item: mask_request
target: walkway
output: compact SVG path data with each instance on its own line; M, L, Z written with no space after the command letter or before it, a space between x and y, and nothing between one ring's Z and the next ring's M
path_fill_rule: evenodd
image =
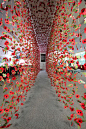
M72 128L77 129L75 125L72 127L71 128L70 122L67 118L67 114L69 117L68 109L64 109L64 104L60 102L57 101L57 99L58 99L54 89L55 88L50 85L50 79L48 77L46 72L45 71L41 71L38 75L36 79L36 80L35 84L28 93L26 102L25 103L20 110L20 115L19 119L12 118L14 119L12 121L13 125L8 129L74 129Z

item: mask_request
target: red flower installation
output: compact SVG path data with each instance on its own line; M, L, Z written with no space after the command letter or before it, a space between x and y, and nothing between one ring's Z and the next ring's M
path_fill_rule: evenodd
M76 99L79 99L82 96L77 93L78 94L74 94L77 92L78 88L76 85L76 82L78 82L76 75L78 74L74 74L74 79L70 73L72 72L68 72L68 71L72 71L73 68L71 68L72 66L71 64L75 65L74 64L76 59L77 63L76 63L79 67L79 61L77 61L77 57L69 56L71 55L70 53L74 53L76 51L72 51L75 49L79 50L79 48L78 47L75 48L76 43L77 45L76 38L73 37L80 37L80 42L81 44L81 40L84 45L86 41L85 41L86 39L83 39L81 32L80 34L76 32L77 33L73 32L79 30L82 25L81 24L77 25L76 26L77 20L77 19L81 18L81 15L86 15L86 13L85 8L81 9L81 11L79 15L78 12L79 10L76 8L75 8L77 4L75 1L71 2L72 1L68 1L69 7L66 7L64 3L61 8L59 8L59 4L61 7L61 1L60 1L57 7L58 10L56 10L55 14L54 24L51 31L52 32L49 43L48 44L47 54L46 65L47 63L46 68L48 70L46 70L51 81L51 85L55 87L57 87L57 84L59 84L59 88L56 89L56 92L58 97L58 101L60 101L64 98L64 100L66 100L61 102L65 103L66 102L64 101L69 102L70 105L74 105L73 98L74 95ZM80 118L75 118L74 121L76 121L77 125L80 127L81 127L82 119ZM65 98L62 94L64 93L64 89L68 92L73 92L69 95L65 95L67 96ZM85 114L80 110L76 110L79 116L83 116ZM62 81L66 82L69 81L68 84L71 82L75 83L67 86L67 83L66 85L60 82L62 82ZM64 51L65 49L65 47L69 47L67 48L71 49L69 53L69 50L65 51L62 56L62 53L59 51ZM66 64L65 62L62 66L62 62L64 62L65 57L69 58L70 62L66 59ZM72 120L73 116L74 118L75 116L73 113L70 118L69 116L68 119L68 120ZM73 15L72 17L72 12L77 14L76 19ZM70 109L70 111L74 111L75 108L73 107L69 107ZM82 4L82 0L80 0L78 3L78 5ZM82 108L85 109L85 104L82 103ZM65 110L68 106L66 105L64 106ZM57 51L57 53L55 56L54 51ZM57 60L53 59L53 57L54 55ZM69 24L70 20L72 21L71 25ZM50 56L50 53L53 53L53 56ZM85 99L85 93L83 99L84 101ZM71 12L69 12L70 7L71 7ZM84 31L84 33L86 29L85 27ZM65 68L63 70L63 67L67 67ZM57 76L58 74L60 77L60 78ZM74 87L76 87L76 91L74 88ZM65 10L63 13L62 10ZM52 61L49 59L52 58ZM52 67L53 65L55 66L53 68ZM52 73L50 72L51 70L52 69L52 71ZM69 42L67 42L68 40L69 38ZM84 63L84 67L85 69L85 65ZM82 47L81 45L80 50ZM66 53L67 52L68 52L67 55ZM86 87L85 84L84 87ZM73 124L74 123L70 124L73 125ZM57 50L56 48L57 45ZM85 59L85 54L84 57ZM55 65L54 64L56 63L56 65ZM59 93L60 90L60 95ZM56 62L54 63L52 62ZM68 63L68 67L67 65ZM55 74L56 72L56 76ZM67 92L66 94L68 94ZM68 9L65 9L66 8ZM72 45L74 46L71 46ZM59 53L61 54L58 54ZM70 67L69 65L70 64ZM66 87L63 87L64 86ZM72 88L73 87L73 90ZM59 98L60 96L60 99Z
M70 111L73 112L68 119L69 120L74 120L80 128L83 121L82 118L75 118L75 116L79 115L79 117L83 117L84 113L83 110L86 110L86 106L84 102L81 102L78 100L79 104L79 105L82 110L76 110L77 115L75 114L74 113L75 107L70 107L70 105L74 106L73 96L77 99L82 96L75 92L78 88L76 84L78 81L76 77L77 74L74 74L74 78L72 78L72 73L70 72L72 69L69 65L69 64L73 64L75 62L73 61L78 59L75 57L71 57L67 47L67 45L73 54L75 47L73 47L77 44L76 39L73 37L80 37L80 42L84 44L86 43L86 39L83 39L83 36L74 31L80 30L81 24L77 25L77 19L81 18L81 15L86 15L86 8L82 8L80 13L78 13L78 9L76 8L77 2L73 1L68 1L69 7L65 7L67 6L66 0L63 6L63 1L59 1L57 4L56 8L55 17L53 23L54 23L51 30L51 34L49 42L47 47L46 58L46 70L51 81L51 85L55 87L56 93L59 99L58 100L59 102L63 102L65 106L64 105L64 109L68 108L69 106ZM6 73L6 80L4 83L4 92L6 92L3 99L3 103L1 108L0 110L0 114L4 114L3 115L2 119L6 121L5 126L0 124L1 127L6 128L12 125L7 123L10 121L13 114L12 110L14 110L16 118L17 119L19 115L17 112L18 111L17 104L22 100L26 101L25 100L27 93L34 84L36 76L40 70L39 61L40 63L40 54L38 45L35 38L34 30L32 29L31 21L29 14L29 9L25 8L27 7L22 5L26 5L25 1L22 1L22 4L18 1L15 1L14 5L13 6L9 5L6 5L4 9L2 2L1 5L1 10L3 10L6 12L6 16L5 23L7 24L11 23L12 24L12 28L7 28L9 27L3 25L5 30L7 31L1 33L5 36L1 36L0 39L4 39L5 41L4 46L5 44L5 50L9 50L11 45L11 48L13 52L10 54L16 58L16 54L17 50L18 52L21 50L28 56L28 60L30 58L32 65L34 62L33 68L31 69L25 66L20 66L18 63L18 68L15 67L17 62L20 60L18 59L13 60L13 67L15 70L11 70L12 74L12 79L11 81L9 73ZM15 71L17 72L17 69L20 73L20 77L21 82L17 81L17 76L13 76L15 75ZM11 30L11 33L17 36L18 37L18 41L13 36L13 40L9 35L4 34L6 33L10 33ZM3 80L4 73L3 75L4 68L0 68L0 72L3 76L0 76L0 81L4 81ZM25 60L27 59L26 55L24 58L22 53L20 51L20 58ZM64 62L64 57L69 58L70 62L68 61ZM10 18L7 17L11 14L8 13L11 13L12 17L12 21L9 21ZM3 19L1 18L0 22L0 26L4 23ZM5 85L8 83L10 90L8 94L8 89ZM86 100L86 93L85 94L84 92L83 101ZM32 40L30 41L34 43L28 45L28 40ZM76 19L72 14L72 12L76 14ZM81 0L78 3L79 6L82 2L82 0ZM2 110L3 105L8 106L3 109ZM9 60L6 58L3 59L7 62ZM84 64L84 69L86 69L86 64ZM19 37L16 35L18 35L18 30L20 34ZM83 32L86 33L86 27ZM18 20L20 16L23 17L19 20ZM67 82L72 84L68 85L67 86ZM71 26L69 23L71 19ZM12 116L9 116L9 111L10 113ZM17 27L13 27L17 24ZM56 52L58 53L54 54L54 51ZM86 59L86 57L84 54L84 58ZM30 70L31 74L28 74ZM15 83L11 82L13 81L17 82ZM69 96L68 92L71 92ZM10 101L8 101L8 98L10 98ZM20 105L23 105L22 101ZM72 121L71 125L72 127L73 123ZM76 47L78 51L78 49L80 48ZM31 28L31 29L28 30L28 28ZM28 11L28 15L27 17L27 13ZM23 21L22 19L24 19L24 23ZM69 37L69 41L68 43L68 39ZM31 48L33 48L33 52L32 50ZM27 60L26 63L28 63ZM79 62L76 63L79 64ZM8 10L11 9L10 11ZM34 73L32 72L35 71ZM85 83L84 86L85 88ZM15 89L18 88L17 90Z

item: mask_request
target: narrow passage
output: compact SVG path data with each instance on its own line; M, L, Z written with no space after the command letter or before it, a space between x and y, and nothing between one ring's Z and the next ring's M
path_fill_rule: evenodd
M46 71L40 71L37 77L34 85L28 93L27 98L25 102L24 106L22 106L20 115L18 119L13 118L12 123L13 121L13 125L8 129L73 129L77 129L77 126L74 124L72 128L70 122L69 120L68 122L67 115L69 115L68 109L64 109L64 104L62 102L58 102L58 98L55 92L54 87L51 86L50 81L50 80L47 75Z

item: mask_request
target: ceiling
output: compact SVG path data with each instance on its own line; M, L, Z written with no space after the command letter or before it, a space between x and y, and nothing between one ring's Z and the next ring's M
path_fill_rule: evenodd
M27 0L27 5L30 9L31 16L32 20L33 27L35 32L36 38L39 48L39 49L41 53L45 53L46 51L47 46L48 42L48 40L50 33L53 21L55 11L56 1L54 0Z

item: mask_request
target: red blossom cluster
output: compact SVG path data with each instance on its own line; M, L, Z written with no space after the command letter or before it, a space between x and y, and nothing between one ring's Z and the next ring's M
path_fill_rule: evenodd
M3 101L0 107L0 114L3 114L2 119L3 119L5 123L4 122L3 126L0 120L0 128L7 128L12 125L8 123L12 118L14 113L17 119L19 115L18 113L19 107L18 108L18 103L21 102L21 107L22 105L23 107L23 102L21 101L25 101L26 99L27 93L34 84L35 80L36 77L40 69L40 54L38 45L36 41L34 30L32 26L31 21L29 14L29 8L26 8L26 2L23 0L22 2L16 1L15 0L14 5L8 5L10 4L8 3L12 4L13 1L11 0L7 0L9 1L5 1L0 4L0 9L1 13L4 13L4 17L6 12L6 17L4 20L3 16L0 20L0 26L3 27L4 31L3 30L1 37L0 35L0 39L3 39L5 48L4 47L3 52L7 53L11 48L12 52L11 55L15 57L14 58L12 66L11 75L7 72L6 71L8 70L9 66L7 62L12 60L10 59L12 58L3 58L3 59L5 62L5 67L7 68L1 67L0 68L0 82L4 81L3 88L3 93L4 93L3 97ZM16 52L20 52L20 59L25 60L25 65L21 65L17 62L20 60L16 59ZM20 83L17 76L16 75L17 70L19 72L20 76ZM10 21L10 17L7 15L10 15L12 19ZM31 66L28 65L29 62L30 60ZM5 2L6 6L4 7L3 3L4 4ZM11 39L10 35L14 35L13 36ZM18 36L18 38L17 39L14 37ZM9 86L7 89L7 85ZM3 73L4 71L6 72L5 73ZM7 34L8 32L8 36ZM17 63L17 67L16 65Z
M77 67L81 66L79 64L78 57L71 55L77 50L78 52L79 48L78 47L80 42L81 46L80 47L81 49L83 44L84 46L86 43L86 39L84 36L82 39L82 35L80 32L80 28L83 26L77 21L79 21L81 17L86 17L86 8L84 7L83 6L81 10L79 10L79 6L81 6L82 2L82 0L78 1L80 2L70 1L64 1L66 0L57 2L56 10L55 15L53 22L53 26L52 27L49 41L46 54L47 55L46 62L46 67L48 75L51 81L51 86L54 86L56 91L56 93L58 96L58 101L61 102L61 100L64 104L64 109L69 108L72 113L69 118L67 119L71 121L71 127L73 124L73 120L81 129L81 124L86 121L84 118L86 107L86 92L82 97L80 93L76 93L78 89L77 82L80 84L81 84L81 80L77 80L77 73L73 75L75 77L72 77L72 72L68 72L71 71L72 71L73 68L66 64L72 64L77 60L76 65L77 63ZM74 101L73 97L75 97L79 103L78 108L77 107L73 107L74 105ZM76 40L76 36L79 40L79 42L77 45ZM84 70L86 70L86 63L82 66L84 66ZM85 54L83 57L86 61L86 51ZM84 29L84 33L86 33L86 26ZM70 58L66 61L65 63L65 58ZM86 84L85 83L83 88L86 88ZM82 98L82 103L81 100L81 96ZM85 46L84 49L86 49ZM70 11L71 8L71 13ZM75 17L76 15L76 19Z

